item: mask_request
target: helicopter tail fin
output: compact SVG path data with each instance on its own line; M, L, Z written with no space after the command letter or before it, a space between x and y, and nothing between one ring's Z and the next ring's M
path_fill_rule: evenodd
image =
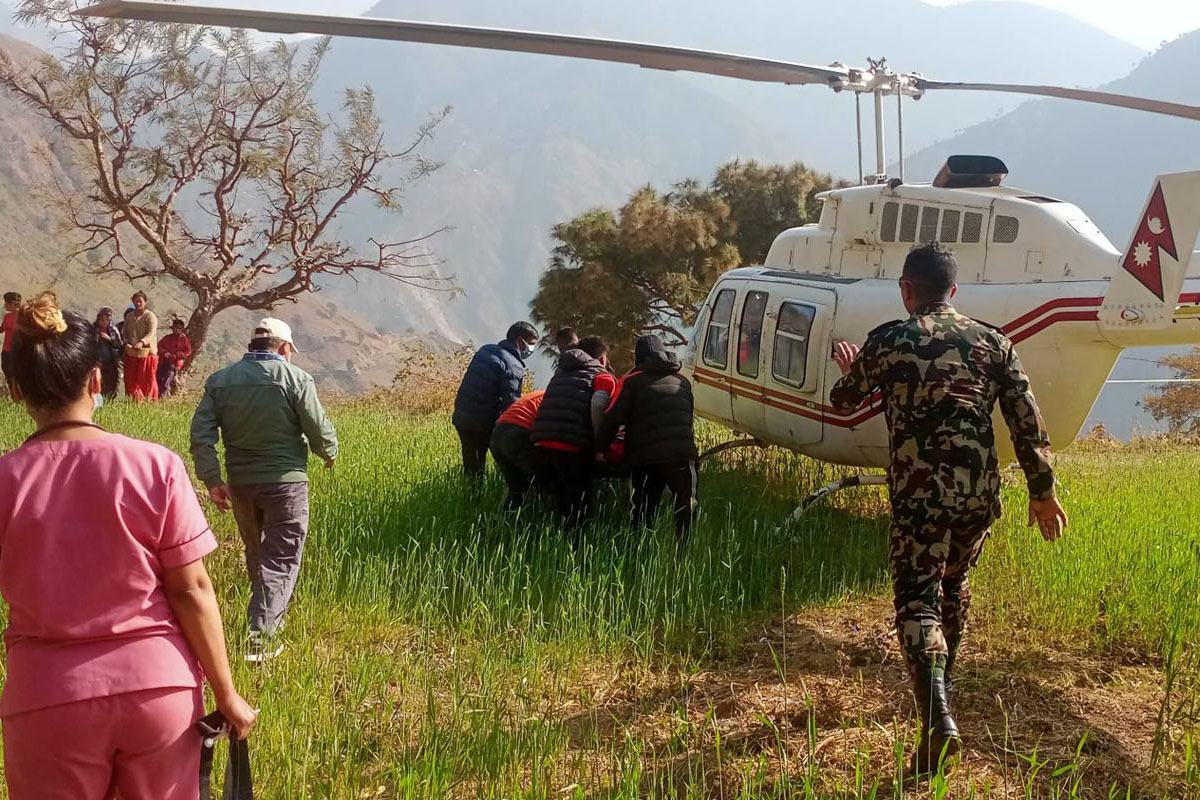
M1156 180L1138 224L1112 278L1099 315L1101 326L1108 329L1147 330L1166 328L1172 322L1200 229L1200 171L1162 174Z

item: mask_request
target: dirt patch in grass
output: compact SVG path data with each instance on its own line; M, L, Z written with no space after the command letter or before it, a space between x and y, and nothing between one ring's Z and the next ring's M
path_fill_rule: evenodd
M747 791L747 781L776 786L785 776L794 789L805 783L818 796L858 796L875 786L881 796L894 796L903 780L916 797L937 791L927 783L916 787L900 768L916 739L916 715L904 667L891 633L891 610L886 599L808 610L748 633L743 647L723 662L700 671L605 667L583 677L578 698L556 709L569 734L573 757L604 756L617 741L635 742L644 766L641 783L656 793L669 786L677 796L735 797ZM1109 797L1113 786L1136 797L1184 797L1182 767L1152 768L1150 761L1161 694L1161 675L1158 666L1120 657L1040 648L986 634L970 635L957 671L954 708L967 745L965 757L948 777L949 797Z

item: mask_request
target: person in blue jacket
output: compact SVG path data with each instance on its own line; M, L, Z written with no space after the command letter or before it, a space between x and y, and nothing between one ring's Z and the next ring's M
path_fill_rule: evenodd
M498 343L485 345L476 352L468 366L457 393L452 421L461 441L464 473L472 477L483 476L491 435L497 419L521 394L523 381L526 373L524 362L533 353L540 336L530 323L522 321L514 324L508 329L505 340Z

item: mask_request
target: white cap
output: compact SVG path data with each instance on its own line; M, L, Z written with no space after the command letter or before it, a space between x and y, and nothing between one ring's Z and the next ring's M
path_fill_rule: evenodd
M265 331L267 336L281 340L291 345L294 350L298 351L292 337L292 331L289 325L279 319L268 317L259 321L251 338L257 337L262 338L258 331Z

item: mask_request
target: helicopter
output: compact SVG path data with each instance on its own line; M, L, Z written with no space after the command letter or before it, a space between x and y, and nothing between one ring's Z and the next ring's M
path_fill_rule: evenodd
M859 185L823 192L819 222L779 233L762 265L732 270L719 277L702 306L682 360L694 384L696 413L746 435L709 452L740 446L777 445L829 463L875 469L888 465L887 434L877 396L849 413L833 408L827 396L840 373L831 356L836 341L862 342L873 327L905 315L896 285L906 254L916 244L937 241L953 250L959 265L959 290L954 302L958 311L1002 329L1018 347L1055 448L1073 441L1125 347L1200 344L1200 276L1187 278L1200 225L1200 171L1158 175L1128 246L1120 252L1076 204L1003 184L1009 169L995 156L953 155L930 183L906 183L903 156L903 103L933 91L963 90L1005 92L1080 101L1200 121L1200 106L1058 86L940 81L892 70L882 58L861 69L836 63L827 67L671 46L577 36L375 18L284 12L146 0L108 0L75 13L95 16L256 29L270 33L351 36L570 57L792 85L822 85L855 98ZM884 99L896 97L898 176L886 172ZM875 173L864 174L862 96L874 104ZM849 486L883 483L883 475L866 474L829 484L802 504ZM1013 458L1007 437L999 436L1001 460Z

